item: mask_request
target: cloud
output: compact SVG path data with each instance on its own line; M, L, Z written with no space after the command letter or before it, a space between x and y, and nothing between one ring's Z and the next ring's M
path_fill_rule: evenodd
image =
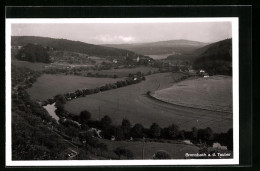
M130 36L126 36L118 35L114 36L110 35L97 35L99 36L95 36L94 39L99 42L106 43L128 43L136 41L136 39L134 37Z

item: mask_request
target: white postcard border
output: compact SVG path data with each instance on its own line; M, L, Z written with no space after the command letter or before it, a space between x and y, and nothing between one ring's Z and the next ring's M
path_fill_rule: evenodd
M6 41L6 45L5 50L6 54L5 58L6 84L6 119L5 123L6 129L6 139L5 146L6 166L119 166L142 165L235 165L239 164L239 64L238 29L238 17L219 17L217 18L79 18L65 18L59 19L45 18L31 19L27 18L17 19L6 19L6 31L5 35ZM69 160L71 161L66 160L44 161L46 160L38 161L12 161L11 140L11 25L17 23L169 23L169 22L173 23L196 22L232 22L232 44L233 86L233 159L189 159L167 160Z

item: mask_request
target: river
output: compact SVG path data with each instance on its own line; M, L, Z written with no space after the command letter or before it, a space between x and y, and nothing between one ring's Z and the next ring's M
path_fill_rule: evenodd
M55 103L51 104L49 104L45 106L42 107L45 108L51 117L52 116L57 122L58 124L59 122L59 118L56 114L55 112L56 108Z

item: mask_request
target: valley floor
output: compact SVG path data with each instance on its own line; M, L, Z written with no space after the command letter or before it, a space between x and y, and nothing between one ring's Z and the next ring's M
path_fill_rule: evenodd
M146 77L146 81L133 85L104 92L87 96L82 98L79 98L69 102L65 106L66 110L76 115L77 115L83 110L87 110L92 113L92 118L97 119L101 118L105 115L109 115L112 119L114 124L119 125L124 117L134 123L141 123L145 127L149 127L154 122L158 123L162 128L173 123L179 126L180 129L189 130L193 127L203 128L210 127L212 128L214 132L225 132L232 127L232 113L205 110L196 108L192 108L160 102L148 97L146 93L149 91L153 92L167 88L173 85L173 78L175 75L171 73L161 73L155 74Z

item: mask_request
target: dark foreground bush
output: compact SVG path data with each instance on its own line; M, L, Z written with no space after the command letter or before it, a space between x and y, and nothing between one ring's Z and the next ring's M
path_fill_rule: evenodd
M162 151L158 151L154 154L153 159L171 159L172 158L170 154L168 152L161 150Z

